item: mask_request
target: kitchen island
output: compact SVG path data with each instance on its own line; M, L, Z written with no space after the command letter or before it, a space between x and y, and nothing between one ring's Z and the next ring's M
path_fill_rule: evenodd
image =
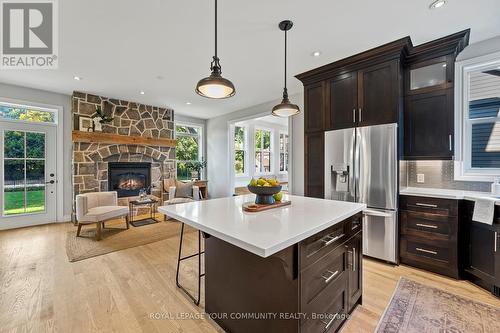
M357 304L361 303L362 285L361 265L362 239L361 211L367 206L362 204L286 195L284 200L291 200L292 205L255 213L247 213L242 210L243 203L255 200L254 194L160 207L159 211L203 232L205 239L205 311L227 332L320 332L337 330Z

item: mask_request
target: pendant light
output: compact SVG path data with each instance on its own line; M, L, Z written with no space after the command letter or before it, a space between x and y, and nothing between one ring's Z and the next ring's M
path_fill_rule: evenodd
M291 103L288 97L287 87L286 83L287 73L287 31L291 29L293 25L293 22L289 20L286 20L279 23L279 29L285 32L285 56L284 77L284 81L283 98L280 104L274 106L271 113L275 116L283 117L287 117L295 115L301 112L297 105Z
M216 99L221 99L231 97L235 95L235 87L231 81L222 77L221 67L217 53L217 0L215 0L215 54L211 63L210 70L211 68L211 73L209 77L204 78L199 81L195 89L198 94L204 97Z

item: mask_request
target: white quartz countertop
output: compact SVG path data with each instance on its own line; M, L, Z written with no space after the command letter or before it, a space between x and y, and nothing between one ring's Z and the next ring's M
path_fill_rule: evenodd
M429 197L460 200L462 199L474 201L479 198L485 198L496 199L496 205L500 205L500 198L494 197L491 193L487 192L466 191L446 189L430 188L422 188L408 187L400 189L400 194L403 195L416 196Z
M285 200L291 200L291 205L255 213L245 212L241 209L243 203L256 200L254 194L208 200L158 207L159 211L197 229L262 257L267 257L276 253L358 213L367 207L364 204L287 195L283 196Z

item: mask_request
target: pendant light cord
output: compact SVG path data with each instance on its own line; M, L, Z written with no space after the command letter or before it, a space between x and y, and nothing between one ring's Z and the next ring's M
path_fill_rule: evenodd
M215 0L215 58L217 58L217 41L218 43L217 36L217 0Z
M285 58L284 71L284 85L283 98L288 98L287 87L287 79L286 81L287 75L287 30L285 30L285 53L284 60Z

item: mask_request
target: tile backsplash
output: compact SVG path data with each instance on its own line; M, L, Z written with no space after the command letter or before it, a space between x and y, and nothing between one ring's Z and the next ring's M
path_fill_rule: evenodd
M472 191L491 192L491 182L480 182L458 181L454 181L454 166L453 161L442 161L434 160L430 161L420 160L418 161L400 161L400 183L401 187L416 187L435 188L452 189L468 191ZM417 174L425 174L425 179L423 183L417 183Z

